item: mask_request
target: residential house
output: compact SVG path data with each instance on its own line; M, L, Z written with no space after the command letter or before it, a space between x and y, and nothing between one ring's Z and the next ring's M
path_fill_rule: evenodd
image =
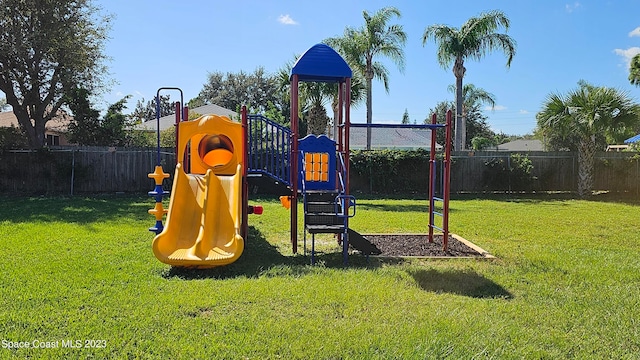
M503 151L545 151L542 141L538 140L531 140L519 139L513 141L498 145L496 150Z
M431 130L422 128L412 128L408 126L405 128L400 127L386 128L379 128L373 127L371 130L371 150L389 149L404 150L415 150L419 148L429 150L431 146ZM367 128L361 127L350 127L350 142L349 147L353 150L361 150L366 149ZM436 148L439 152L443 148L441 144L436 144Z
M189 109L189 113L193 114L194 113L203 115L207 115L211 114L225 116L229 117L233 119L238 119L239 114L234 111L230 110L214 104L211 104ZM134 130L157 131L158 123L158 119L151 119L135 126ZM164 116L159 119L159 126L161 131L171 128L175 123L175 113L170 115Z
M68 131L68 127L73 118L72 116L68 114L63 110L59 110L58 115L46 123L45 129L46 145L49 146L70 145L67 135ZM4 112L0 112L0 127L14 127L19 128L18 120L12 111L6 111Z

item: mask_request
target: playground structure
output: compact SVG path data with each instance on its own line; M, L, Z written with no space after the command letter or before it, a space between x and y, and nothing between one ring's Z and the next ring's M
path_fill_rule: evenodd
M163 179L170 177L162 169L160 161L159 109L156 116L158 124L158 159L154 172L148 175L155 180L155 189L148 194L156 199L156 206L148 212L156 217L156 225L148 229L156 234L153 243L153 253L160 261L175 266L206 268L227 265L237 260L243 251L248 231L248 213L262 214L262 207L248 205L248 175L266 175L286 185L290 192L281 197L282 204L290 210L290 225L292 252L298 253L298 201L302 198L304 214L304 248L306 253L306 234L311 233L311 263L314 263L315 235L321 233L338 234L342 244L343 263L348 264L349 236L358 233L349 228L349 220L356 214L356 198L349 193L349 130L351 126L381 127L386 125L351 124L349 104L352 72L342 57L327 45L317 44L305 52L294 65L291 72L291 129L287 128L260 115L249 115L243 106L241 124L216 115L207 115L188 122L188 110L183 104L182 91L177 88L160 88L156 100L161 90L180 90L181 100L176 106L176 166L169 208L163 209L162 200L168 193L162 189ZM433 241L434 229L443 231L445 251L448 235L448 216L450 157L451 115L448 112L446 124L437 124L434 114L431 124L412 126L431 129L431 149L429 185L429 242ZM324 82L337 84L338 109L334 137L309 135L298 140L298 82ZM436 184L435 129L446 128L446 140L441 182L442 198L436 197ZM435 216L442 216L442 227L435 224ZM436 211L435 201L442 201L441 212ZM166 213L167 217L164 227L161 220Z

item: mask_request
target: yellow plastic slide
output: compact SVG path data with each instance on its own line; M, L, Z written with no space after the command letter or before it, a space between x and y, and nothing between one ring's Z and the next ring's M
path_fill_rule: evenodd
M205 115L195 120L180 122L176 131L178 132L177 162L166 222L163 231L154 238L152 247L156 257L164 263L177 266L205 268L230 264L239 258L244 248L244 240L241 235L243 198L242 194L244 139L244 130L241 124L224 117L215 115ZM189 171L185 171L185 161L188 165Z
M174 183L165 228L153 241L153 253L161 261L169 265L204 268L230 264L239 258L244 248L244 241L240 234L242 216L241 205L242 166L238 164L234 175L217 175L210 169L204 174L186 174L181 164L177 164L175 172Z

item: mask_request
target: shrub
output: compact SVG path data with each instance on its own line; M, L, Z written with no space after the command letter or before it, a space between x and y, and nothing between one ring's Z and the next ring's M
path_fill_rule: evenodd
M492 158L484 163L485 167L483 174L483 186L485 189L509 191L528 191L533 190L536 177L532 176L533 165L531 161L527 156L515 153L511 155L506 161L504 158Z

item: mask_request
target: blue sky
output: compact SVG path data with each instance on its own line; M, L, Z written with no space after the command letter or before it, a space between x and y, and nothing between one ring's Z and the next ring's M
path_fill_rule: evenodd
M575 88L581 78L596 85L615 87L626 92L638 101L640 89L628 84L628 60L640 50L640 3L636 0L606 1L600 0L562 1L555 0L481 1L470 0L448 1L384 1L336 0L310 1L243 0L229 1L187 0L183 1L145 0L102 0L97 2L107 12L115 15L105 53L112 58L110 63L111 77L116 83L104 96L102 108L130 93L129 111L133 110L138 99L152 100L159 86L173 86L182 88L186 100L196 97L206 81L208 72L251 72L262 65L269 74L275 72L294 57L325 38L342 35L345 26L360 27L363 23L362 10L373 12L385 6L396 6L403 16L393 22L403 25L408 37L405 49L406 65L403 73L392 63L381 58L390 71L390 93L385 93L382 82L373 83L373 123L399 123L406 108L412 121L422 122L437 102L455 98L446 88L455 81L451 69L443 69L436 61L435 43L422 44L422 35L426 26L438 23L458 27L469 18L487 10L500 9L512 20L509 35L517 41L517 51L510 68L506 68L506 58L499 51L479 61L466 61L467 72L464 81L493 93L498 101L495 110L485 110L489 124L494 131L510 134L524 134L532 132L535 126L535 116L547 95L553 92L563 93ZM365 104L352 110L352 122L365 122Z

